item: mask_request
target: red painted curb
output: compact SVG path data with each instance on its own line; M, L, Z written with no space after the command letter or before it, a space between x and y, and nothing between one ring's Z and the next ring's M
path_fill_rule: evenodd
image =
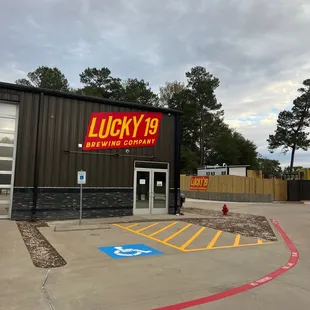
M299 259L299 255L298 251L293 243L282 229L279 224L276 220L270 219L282 237L291 252L291 255L289 259L287 264L267 275L253 282L219 293L205 297L176 304L154 309L152 310L176 310L183 309L208 303L212 302L247 291L260 286L269 282L283 274L292 268L297 264Z

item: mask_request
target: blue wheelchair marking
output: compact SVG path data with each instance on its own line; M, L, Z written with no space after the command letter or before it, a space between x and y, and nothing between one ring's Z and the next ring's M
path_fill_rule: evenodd
M128 245L111 246L103 247L99 247L98 249L102 252L108 255L114 259L128 258L146 256L151 256L155 255L164 254L163 252L159 251L148 246L144 244L130 244Z

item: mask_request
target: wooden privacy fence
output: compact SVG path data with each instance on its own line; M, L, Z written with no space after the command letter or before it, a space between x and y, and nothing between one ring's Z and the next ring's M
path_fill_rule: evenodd
M285 180L273 179L266 179L246 177L229 175L224 175L222 176L210 176L208 184L207 189L201 190L202 191L217 193L249 194L273 194L275 201L287 201L287 183ZM181 187L181 190L190 191L190 186L191 176L181 175L180 183Z

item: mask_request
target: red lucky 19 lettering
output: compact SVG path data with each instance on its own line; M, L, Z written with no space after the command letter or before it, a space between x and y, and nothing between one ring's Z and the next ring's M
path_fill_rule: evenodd
M144 137L148 137L157 133L159 125L159 119L155 117L154 118L150 117L144 119L145 114L141 114L139 117L135 116L131 117L125 116L122 118L115 118L112 116L99 120L94 116L91 121L90 128L88 136L90 138L96 138L105 139L108 137L117 137L122 140L125 136L135 139L137 135L139 129L142 125L145 126ZM101 124L98 127L98 122ZM99 129L95 129L99 127Z
M202 176L203 177L193 177L191 178L190 187L194 189L195 188L197 188L206 189L208 185L209 179L210 178L206 177Z

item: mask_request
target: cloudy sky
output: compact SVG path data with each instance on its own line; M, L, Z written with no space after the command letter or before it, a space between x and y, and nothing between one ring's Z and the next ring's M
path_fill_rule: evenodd
M0 80L10 82L22 77L40 65L55 66L62 70L73 86L79 86L79 74L87 67L98 67L107 66L112 71L112 75L123 78L135 77L149 81L155 91L167 81L185 80L184 73L192 67L198 65L204 66L222 81L216 95L226 111L226 121L256 143L261 154L280 159L283 166L289 163L289 156L272 155L268 153L266 140L275 128L276 119L279 111L290 106L303 80L310 77L310 0L304 0L105 0L0 0L1 7L0 16ZM310 157L307 152L299 152L295 164L310 165Z

